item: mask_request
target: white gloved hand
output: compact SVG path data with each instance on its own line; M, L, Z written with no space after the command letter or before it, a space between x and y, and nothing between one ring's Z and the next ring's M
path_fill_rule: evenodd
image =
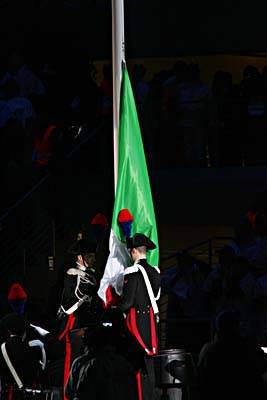
M34 328L41 336L44 336L48 334L50 332L38 326L36 326L32 324L29 325Z
M44 347L44 343L40 340L39 339L35 339L28 342L29 346L32 347L39 347L41 351L42 355L42 361L39 361L43 370L45 369L46 363L46 352Z

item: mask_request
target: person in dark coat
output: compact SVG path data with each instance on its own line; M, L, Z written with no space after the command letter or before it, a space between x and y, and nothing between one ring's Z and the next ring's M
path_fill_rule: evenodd
M207 343L204 345L199 355L198 366L199 388L200 400L234 400L239 399L246 400L253 399L262 400L266 398L266 392L263 377L267 370L267 358L260 346L252 341L242 338L240 334L239 315L237 311L233 309L225 309L218 314L216 321L216 335L213 342Z
M53 360L64 357L64 348L58 340L57 335L52 333L40 326L36 325L36 321L33 325L29 320L25 312L28 296L23 287L20 283L16 282L12 283L8 291L8 302L14 313L24 317L25 321L27 320L27 325L25 341L32 347L37 347L42 354L42 369L44 370L48 361ZM3 331L2 334L6 335L6 339L9 335Z
M28 326L28 324L25 318L15 313L11 313L2 318L1 323L1 330L5 330L7 334L6 339L1 345L0 358L0 373L2 386L5 385L12 385L16 388L20 388L30 387L39 383L41 376L41 371L42 355L39 349L35 346L31 347L30 343L25 339ZM5 352L10 361L15 372L19 378L20 381L16 380L4 356ZM19 381L21 382L21 387L20 386Z
M85 239L80 239L73 244L69 250L70 253L76 256L76 265L68 269L65 276L63 293L61 305L59 311L59 317L62 318L62 324L59 336L60 341L65 341L66 351L64 370L64 388L66 385L69 374L72 360L71 331L75 328L91 327L95 325L100 317L102 309L100 301L97 296L97 279L96 272L94 268L95 258L95 244L92 243ZM65 393L64 400L68 399Z
M135 382L135 371L129 360L120 352L118 343L121 339L115 326L102 326L95 329L94 333L90 335L86 339L89 349L87 355L82 359L76 360L72 369L73 373L70 377L67 389L70 400L74 399L79 400L86 400L90 398L90 400L137 400L137 390Z
M124 276L124 286L121 300L118 306L121 311L125 314L127 328L139 351L135 351L133 356L136 369L137 369L137 382L139 399L154 398L154 377L151 356L157 353L158 342L157 337L157 324L158 314L157 301L160 295L160 275L158 267L150 266L146 259L147 251L151 251L156 248L155 244L147 237L143 234L137 233L131 238L127 239L127 247L134 263L131 267L125 269Z
M96 291L98 278L94 267L95 259L95 251L96 249L95 244L85 239L80 239L72 245L68 251L76 257L76 262L75 266L68 269L65 276L64 283L64 288L60 310L61 313L66 316L73 314L77 320L75 326L80 327L88 326L92 319L94 320L95 318L97 303L96 305L97 298Z

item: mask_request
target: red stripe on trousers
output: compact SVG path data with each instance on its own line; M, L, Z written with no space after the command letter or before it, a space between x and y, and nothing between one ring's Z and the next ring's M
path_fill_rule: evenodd
M153 355L156 353L157 345L157 339L156 332L154 315L152 307L151 307L149 312L150 316L151 340L152 338L152 350L149 350L143 341L139 332L138 329L136 321L136 310L133 308L130 309L128 313L126 321L128 330L132 333L139 343L141 347L145 350L148 355Z
M12 384L8 384L8 387L7 400L13 400L14 389L14 385Z
M139 370L136 374L137 386L138 396L138 400L142 400L143 399L142 388L141 376L141 372Z
M70 336L69 334L73 327L75 322L75 316L71 313L69 316L64 330L59 337L59 341L65 338L65 350L66 350L64 366L64 400L68 400L68 399L65 393L65 389L69 376L71 365L71 347Z

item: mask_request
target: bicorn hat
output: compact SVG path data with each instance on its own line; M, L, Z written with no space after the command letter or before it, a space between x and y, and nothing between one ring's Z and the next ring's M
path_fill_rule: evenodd
M145 235L141 233L137 233L132 237L127 239L127 248L130 249L131 249L144 246L148 249L146 250L152 250L156 248L156 245Z
M77 255L83 255L89 253L95 253L96 251L96 244L93 242L85 239L81 239L74 242L70 247L68 251L70 254Z

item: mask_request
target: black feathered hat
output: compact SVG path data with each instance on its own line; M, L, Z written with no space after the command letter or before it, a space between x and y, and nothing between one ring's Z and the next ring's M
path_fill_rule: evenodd
M127 239L127 248L130 249L131 249L144 246L148 249L146 250L152 250L156 248L156 245L145 235L141 233L137 233L132 237Z
M70 254L77 255L84 255L88 253L95 253L96 251L96 245L94 242L84 239L80 239L82 240L75 241L70 247L68 251Z

